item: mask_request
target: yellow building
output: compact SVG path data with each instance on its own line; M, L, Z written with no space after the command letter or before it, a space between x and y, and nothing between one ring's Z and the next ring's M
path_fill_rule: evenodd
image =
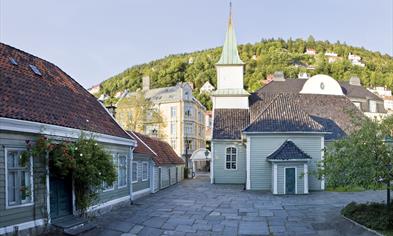
M186 153L190 155L196 150L200 148L205 148L206 142L206 125L205 123L206 109L192 94L192 88L189 83L179 83L175 86L162 88L150 89L150 81L148 77L143 77L143 90L145 98L151 101L154 104L154 108L162 115L164 125L161 125L153 123L144 125L143 129L143 133L150 136L156 136L168 142L176 152L180 156L184 157ZM125 127L132 115L132 111L121 104L125 97L132 97L136 92L125 92L122 96L117 105L116 115L116 119L121 126ZM189 145L186 144L188 140Z

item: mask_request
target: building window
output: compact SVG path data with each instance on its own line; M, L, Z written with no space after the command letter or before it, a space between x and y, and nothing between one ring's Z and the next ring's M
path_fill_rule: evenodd
M194 135L194 124L192 123L185 123L185 134L190 136Z
M132 165L132 183L138 182L138 164L137 162L133 162Z
M116 182L114 182L109 185L108 183L104 182L103 183L103 189L104 193L106 191L114 190L114 183ZM116 155L114 154L112 154L112 163L113 163L115 167L117 167L116 162Z
M32 204L33 200L33 182L32 169L33 161L31 156L26 166L21 166L20 161L21 155L24 150L20 149L6 149L5 161L6 167L6 178L7 202L7 207L21 206L25 205Z
M377 105L376 101L372 100L369 101L369 106L370 112L375 113L377 112Z
M143 162L142 165L142 181L147 181L148 179L148 164L147 162Z
M170 124L170 133L172 137L176 137L176 132L177 134L176 130L177 132L176 127L176 122L175 124L174 122Z
M175 106L172 106L171 109L171 118L172 120L176 120L177 116L177 110Z
M237 149L234 147L230 147L226 148L226 166L225 168L229 170L233 169L231 170L237 169Z
M361 103L359 102L353 102L354 105L360 110L361 110Z
M193 117L193 107L189 106L186 106L185 109L185 114L186 118L190 118Z
M126 187L127 185L126 177L127 175L127 156L125 155L119 155L118 160L118 186L119 188Z

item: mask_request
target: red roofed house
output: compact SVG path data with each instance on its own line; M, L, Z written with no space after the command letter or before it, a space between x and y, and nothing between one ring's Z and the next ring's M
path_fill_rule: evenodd
M90 134L112 154L115 162L118 163L118 180L106 189L99 192L99 197L96 205L90 207L89 212L110 207L115 204L123 202L129 202L131 197L131 185L128 176L132 155L132 150L137 143L117 123L97 99L57 66L49 62L7 45L0 43L0 235L20 231L50 223L55 224L56 220L76 214L75 197L73 197L73 188L71 179L58 179L50 175L50 168L46 167L31 157L29 167L22 167L18 161L23 151L27 148L26 140L35 140L40 136L45 135L52 140L73 139L78 138L82 132ZM29 194L23 194L21 189L28 189Z
M143 195L156 192L179 182L184 178L184 163L183 159L179 157L173 149L167 142L135 132L129 131L128 132L137 142L137 146L134 151L132 166L131 176L133 184L132 186L133 200Z

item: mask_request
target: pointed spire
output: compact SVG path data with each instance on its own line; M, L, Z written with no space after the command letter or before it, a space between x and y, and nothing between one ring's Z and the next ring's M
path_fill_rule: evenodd
M218 64L228 64L233 65L240 64L244 64L241 60L238 53L236 37L232 21L232 3L230 2L229 18L228 23L228 27L224 44L222 52L220 59L217 63Z

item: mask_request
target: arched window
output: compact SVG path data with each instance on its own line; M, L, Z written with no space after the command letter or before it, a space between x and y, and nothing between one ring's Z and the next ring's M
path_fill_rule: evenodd
M233 170L237 169L237 149L234 147L227 147L226 150L226 157L225 168L228 170Z

